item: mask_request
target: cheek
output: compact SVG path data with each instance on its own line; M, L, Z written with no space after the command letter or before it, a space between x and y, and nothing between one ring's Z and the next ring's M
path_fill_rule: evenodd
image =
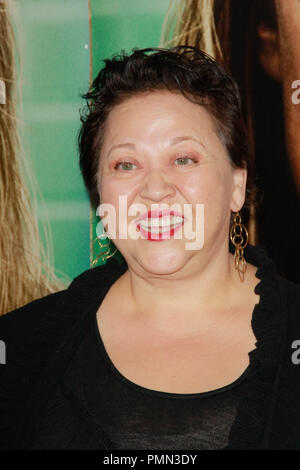
M223 204L227 202L230 197L230 190L232 183L232 177L230 172L226 171L222 171L215 167L208 166L200 168L199 172L188 175L181 184L182 191L190 196L188 197L195 202L201 202L209 204L214 204L223 206Z
M111 205L114 209L111 210L112 217L109 217L108 224L105 228L111 238L118 234L120 229L127 230L128 224L128 210L135 198L137 185L132 180L126 179L121 179L111 178L109 175L102 177L99 185L101 196L101 204ZM108 212L104 213L108 215Z
M136 185L132 182L128 180L118 180L108 177L104 176L101 180L99 184L100 191L101 197L101 203L109 203L114 205L118 204L120 196L126 196L130 201L131 196L135 191Z

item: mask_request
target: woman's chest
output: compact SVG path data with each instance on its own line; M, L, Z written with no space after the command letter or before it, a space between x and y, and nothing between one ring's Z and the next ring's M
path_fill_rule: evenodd
M248 353L255 348L255 339L251 327L242 331L237 336L234 329L177 337L171 334L161 333L142 324L124 320L122 316L117 317L104 311L100 308L98 312L98 326L100 335L107 354L116 369L125 377L136 384L152 390L157 390L172 393L199 393L217 389L230 384L239 378L247 368L249 364L249 358Z

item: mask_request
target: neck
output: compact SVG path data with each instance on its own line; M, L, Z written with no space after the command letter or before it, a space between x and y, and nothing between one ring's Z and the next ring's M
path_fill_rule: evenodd
M171 275L159 276L146 272L138 266L130 267L123 277L122 282L125 296L122 298L128 298L129 293L128 311L136 320L144 321L150 326L162 332L170 332L170 325L174 334L186 334L213 327L217 322L228 321L228 316L234 309L234 305L240 302L242 286L237 272L234 267L233 256L228 250L228 246L219 246L217 253L214 247L213 252L191 258L181 270Z

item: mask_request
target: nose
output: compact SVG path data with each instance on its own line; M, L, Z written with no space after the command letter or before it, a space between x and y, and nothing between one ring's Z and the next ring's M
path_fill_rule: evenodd
M140 192L140 196L144 199L148 199L153 201L158 202L167 198L175 196L176 190L174 186L168 181L166 177L161 170L153 170L147 175L142 184L142 187Z

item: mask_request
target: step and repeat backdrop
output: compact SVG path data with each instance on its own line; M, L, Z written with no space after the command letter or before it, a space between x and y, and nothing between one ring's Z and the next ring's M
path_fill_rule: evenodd
M104 59L124 50L129 51L134 48L188 44L201 48L221 62L234 76L241 90L243 109L249 133L256 175L257 201L244 215L252 243L264 245L281 275L300 283L300 2L296 0L189 0L185 1L155 0L63 0L0 0L0 53L1 201L1 289L11 293L3 296L1 308L2 313L69 282L74 277L90 267L95 255L94 241L98 221L90 205L80 174L78 162L77 135L80 125L80 109L84 104L82 97L102 66ZM34 284L43 284L43 291L34 288Z

